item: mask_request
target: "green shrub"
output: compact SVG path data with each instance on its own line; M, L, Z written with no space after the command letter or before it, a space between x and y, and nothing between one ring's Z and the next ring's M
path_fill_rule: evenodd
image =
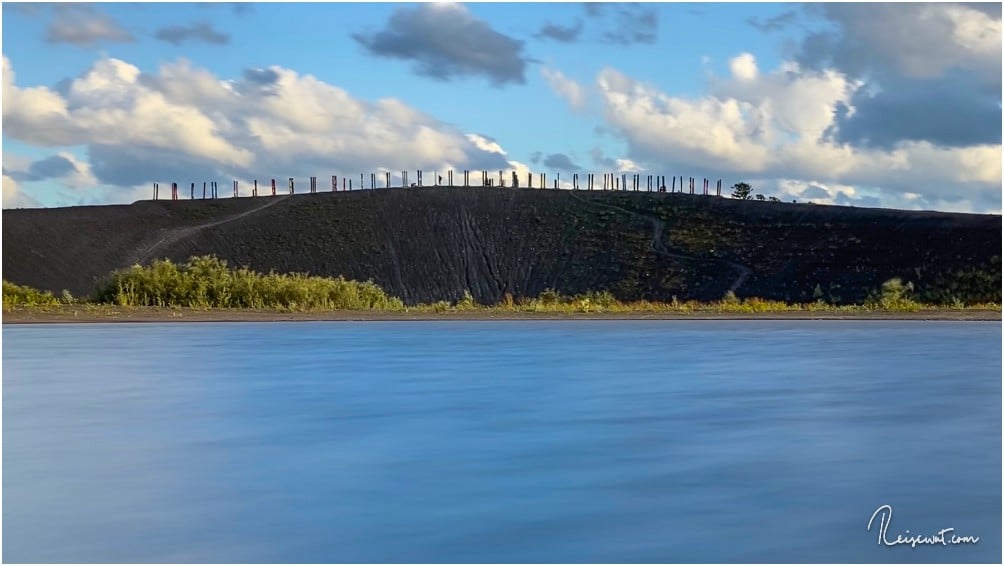
M30 307L45 306L53 306L58 305L60 301L50 291L43 292L28 286L18 285L4 280L2 281L3 303L3 308L7 309L20 306Z
M464 296L461 300L457 302L456 307L459 310L472 310L477 309L479 305L475 301L472 295L469 290L464 290Z
M342 277L330 278L294 274L282 275L275 273L261 274L246 268L230 269L224 261L212 256L192 257L185 265L176 265L168 260L159 260L148 266L137 266L113 272L97 297L99 301L124 306L145 306L311 310L402 310L403 304L401 300L388 295L375 283L350 281Z
M551 288L547 288L539 294L537 299L541 305L555 305L561 302L563 298L558 292Z
M920 304L914 301L910 296L913 290L913 283L904 283L899 277L886 280L881 286L881 290L877 293L873 292L866 301L865 306L869 308L886 310L909 311L914 311L920 309Z

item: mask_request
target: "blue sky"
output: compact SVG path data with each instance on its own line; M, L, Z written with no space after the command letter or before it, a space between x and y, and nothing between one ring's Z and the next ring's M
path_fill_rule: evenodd
M147 3L50 5L3 4L4 105L4 206L58 206L86 203L125 203L149 196L151 182L216 180L228 188L231 180L344 175L390 169L486 168L555 173L612 171L722 178L727 186L744 179L766 194L818 203L1000 212L1000 5L909 5L472 3L468 4L328 3L219 4Z

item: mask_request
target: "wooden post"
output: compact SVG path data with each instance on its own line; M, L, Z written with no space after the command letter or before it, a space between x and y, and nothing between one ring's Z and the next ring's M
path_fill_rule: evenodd
M208 183L204 182L203 189L203 193L202 198L205 199L206 197L206 192L207 184Z
M375 173L371 173L371 189L375 189L376 187L376 175Z
M720 178L717 183L716 190L716 196L721 196L721 185L722 181Z
M385 188L390 188L391 176L390 172L388 171L386 172L385 173Z
M289 187L288 185L289 193L290 194L295 194L294 178L290 177L291 178L288 178Z
M337 192L337 176L332 174L331 179L331 188L332 192Z
M254 183L253 192L253 196L257 197L257 181L255 178Z
M272 178L271 181L271 188L272 196L276 196L276 183L274 178Z

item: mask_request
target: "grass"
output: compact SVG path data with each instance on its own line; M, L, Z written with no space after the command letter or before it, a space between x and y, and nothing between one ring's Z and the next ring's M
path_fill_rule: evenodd
M936 305L917 302L912 297L913 286L898 279L888 280L861 305L832 305L820 299L810 303L791 303L754 298L738 298L730 292L721 300L712 302L677 301L675 297L669 302L637 301L620 301L609 291L595 291L568 297L548 288L535 298L523 297L516 299L507 294L499 304L479 305L468 291L461 300L408 306L373 283L298 274L259 273L246 268L234 269L213 256L200 256L180 265L164 260L113 272L92 301L78 301L64 292L62 299L29 287L3 281L3 308L8 311L14 308L45 309L65 304L79 305L80 309L119 307L155 307L209 309L244 309L307 312L347 310L398 313L468 313L489 315L519 313L566 314L592 313L659 314L727 314L746 315L799 312L818 313L916 312L946 310L1001 310L998 303Z

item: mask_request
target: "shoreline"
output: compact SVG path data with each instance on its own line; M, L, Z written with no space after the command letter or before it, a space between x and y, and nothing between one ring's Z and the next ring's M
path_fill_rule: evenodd
M436 313L430 312L337 311L319 312L289 312L236 309L207 309L152 307L78 306L69 305L49 308L16 308L2 311L2 325L95 323L234 322L389 321L510 321L539 320L873 320L938 321L1002 321L1001 312L992 310L939 309L910 312L886 311L779 311L756 313L717 312L711 311L671 312L540 313L526 312L461 311Z

